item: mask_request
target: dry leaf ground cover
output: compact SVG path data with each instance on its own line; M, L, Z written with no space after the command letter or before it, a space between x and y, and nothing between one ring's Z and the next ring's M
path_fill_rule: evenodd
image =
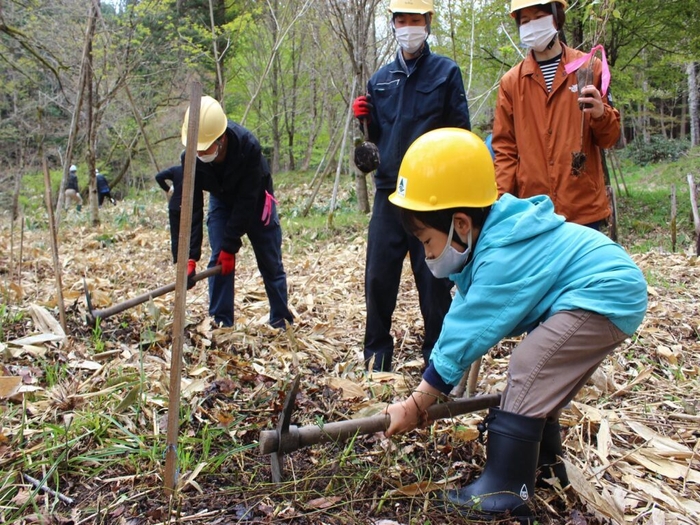
M284 250L291 306L298 322L288 330L276 331L266 326L267 302L250 248L245 244L237 263L235 327L215 330L208 318L206 285L200 282L188 295L180 416L177 498L167 499L163 490L170 369L173 294L166 295L102 321L97 327L86 322L85 282L98 309L174 281L165 203L148 196L101 209L102 226L89 227L86 212L69 211L59 232L61 270L68 331L63 335L58 319L50 239L42 214L26 218L23 236L5 214L0 233L0 353L0 523L141 524L173 523L414 524L466 523L464 518L444 512L430 501L436 490L472 479L483 469L484 451L476 429L483 412L441 422L391 441L379 435L360 436L346 443L318 445L286 455L284 483L272 484L269 459L257 451L259 431L274 428L292 378L302 376L292 423L311 426L375 413L419 383L421 318L407 266L393 326L397 347L394 373L366 375L362 363L365 216L330 229L321 208L316 226L294 216L311 191L307 188L293 190L278 184L285 235ZM634 256L649 281L649 312L639 332L605 363L564 414L565 446L572 487L538 490L534 504L541 524L700 524L700 417L698 410L700 359L697 259L689 255L652 252ZM504 341L484 359L477 391L498 393L504 385L508 356L516 341ZM341 194L341 205L352 208L351 197Z

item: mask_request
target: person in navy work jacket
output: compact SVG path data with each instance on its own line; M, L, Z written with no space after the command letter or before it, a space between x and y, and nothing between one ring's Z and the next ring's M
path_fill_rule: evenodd
M391 332L392 316L395 309L404 259L408 253L418 292L425 333L422 344L422 353L426 365L451 301L451 283L447 280L434 278L426 267L419 242L402 229L395 209L389 204L388 196L395 189L398 170L405 152L413 141L427 131L449 126L470 129L468 104L460 69L452 59L432 53L427 42L434 12L432 0L391 0L389 7L392 29L399 46L395 60L379 69L368 82L367 95L360 96L352 103L355 117L368 123L369 140L377 145L380 163L374 174L375 193L368 235L365 274L366 324L364 342L364 357L366 366L378 371L390 371L394 349L394 340Z
M242 237L246 234L252 246L270 304L269 324L279 329L293 323L293 317L288 307L286 274L283 266L281 248L282 234L274 198L271 173L258 141L250 131L227 118L219 102L208 96L202 96L201 102L194 190L195 203L200 199L202 190L210 193L207 222L208 234L212 252L208 267L221 265L221 274L209 278L210 314L218 325L233 326L234 286L234 273L237 254L242 245ZM188 107L182 127L182 142L186 147L189 111ZM191 258L188 262L188 278L196 273L196 262ZM197 225L193 220L193 229L201 226L201 217Z

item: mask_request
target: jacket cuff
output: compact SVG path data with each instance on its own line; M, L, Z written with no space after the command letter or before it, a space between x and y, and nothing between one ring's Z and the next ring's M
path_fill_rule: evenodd
M441 391L444 395L449 395L453 389L453 385L447 384L441 377L435 368L432 360L423 374L423 379L429 383L433 387Z

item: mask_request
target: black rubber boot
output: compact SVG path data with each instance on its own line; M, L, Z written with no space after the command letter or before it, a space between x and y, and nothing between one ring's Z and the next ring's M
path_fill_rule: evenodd
M486 465L482 474L476 481L459 490L452 490L445 493L444 499L469 518L485 521L499 520L509 516L518 520L522 523L530 523L533 518L532 511L528 504L534 494L535 478L539 451L545 419L532 418L491 408L487 417L484 421L488 433Z
M373 366L371 371L378 372L390 372L392 363L393 352L384 353L378 352L373 352L365 349L364 352L365 368L369 371L370 364Z
M538 463L538 469L536 485L538 487L552 488L552 484L545 479L558 478L561 488L565 488L569 485L569 481L564 462L559 458L563 457L563 453L561 437L561 429L558 420L550 420L548 419L544 427L540 449Z

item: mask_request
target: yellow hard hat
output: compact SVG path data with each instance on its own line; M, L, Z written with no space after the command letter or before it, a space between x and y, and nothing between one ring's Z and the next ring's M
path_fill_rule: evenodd
M497 200L498 195L495 177L495 170L491 155L483 140L472 132L459 128L441 128L423 134L411 144L403 158L399 170L396 191L389 196L390 202L400 207L415 211L431 211L463 207L479 208L489 206Z
M227 117L218 101L209 96L202 96L201 101L197 146L197 151L203 151L209 148L226 130L228 123ZM187 146L187 137L189 118L189 112L190 108L188 106L182 127L181 136L183 145Z
M419 14L434 13L434 4L433 0L391 0L388 9L390 13L404 13Z
M512 0L511 3L510 13L512 17L515 17L515 12L521 9L532 6L551 3L556 2L560 3L566 10L567 4L565 0Z

